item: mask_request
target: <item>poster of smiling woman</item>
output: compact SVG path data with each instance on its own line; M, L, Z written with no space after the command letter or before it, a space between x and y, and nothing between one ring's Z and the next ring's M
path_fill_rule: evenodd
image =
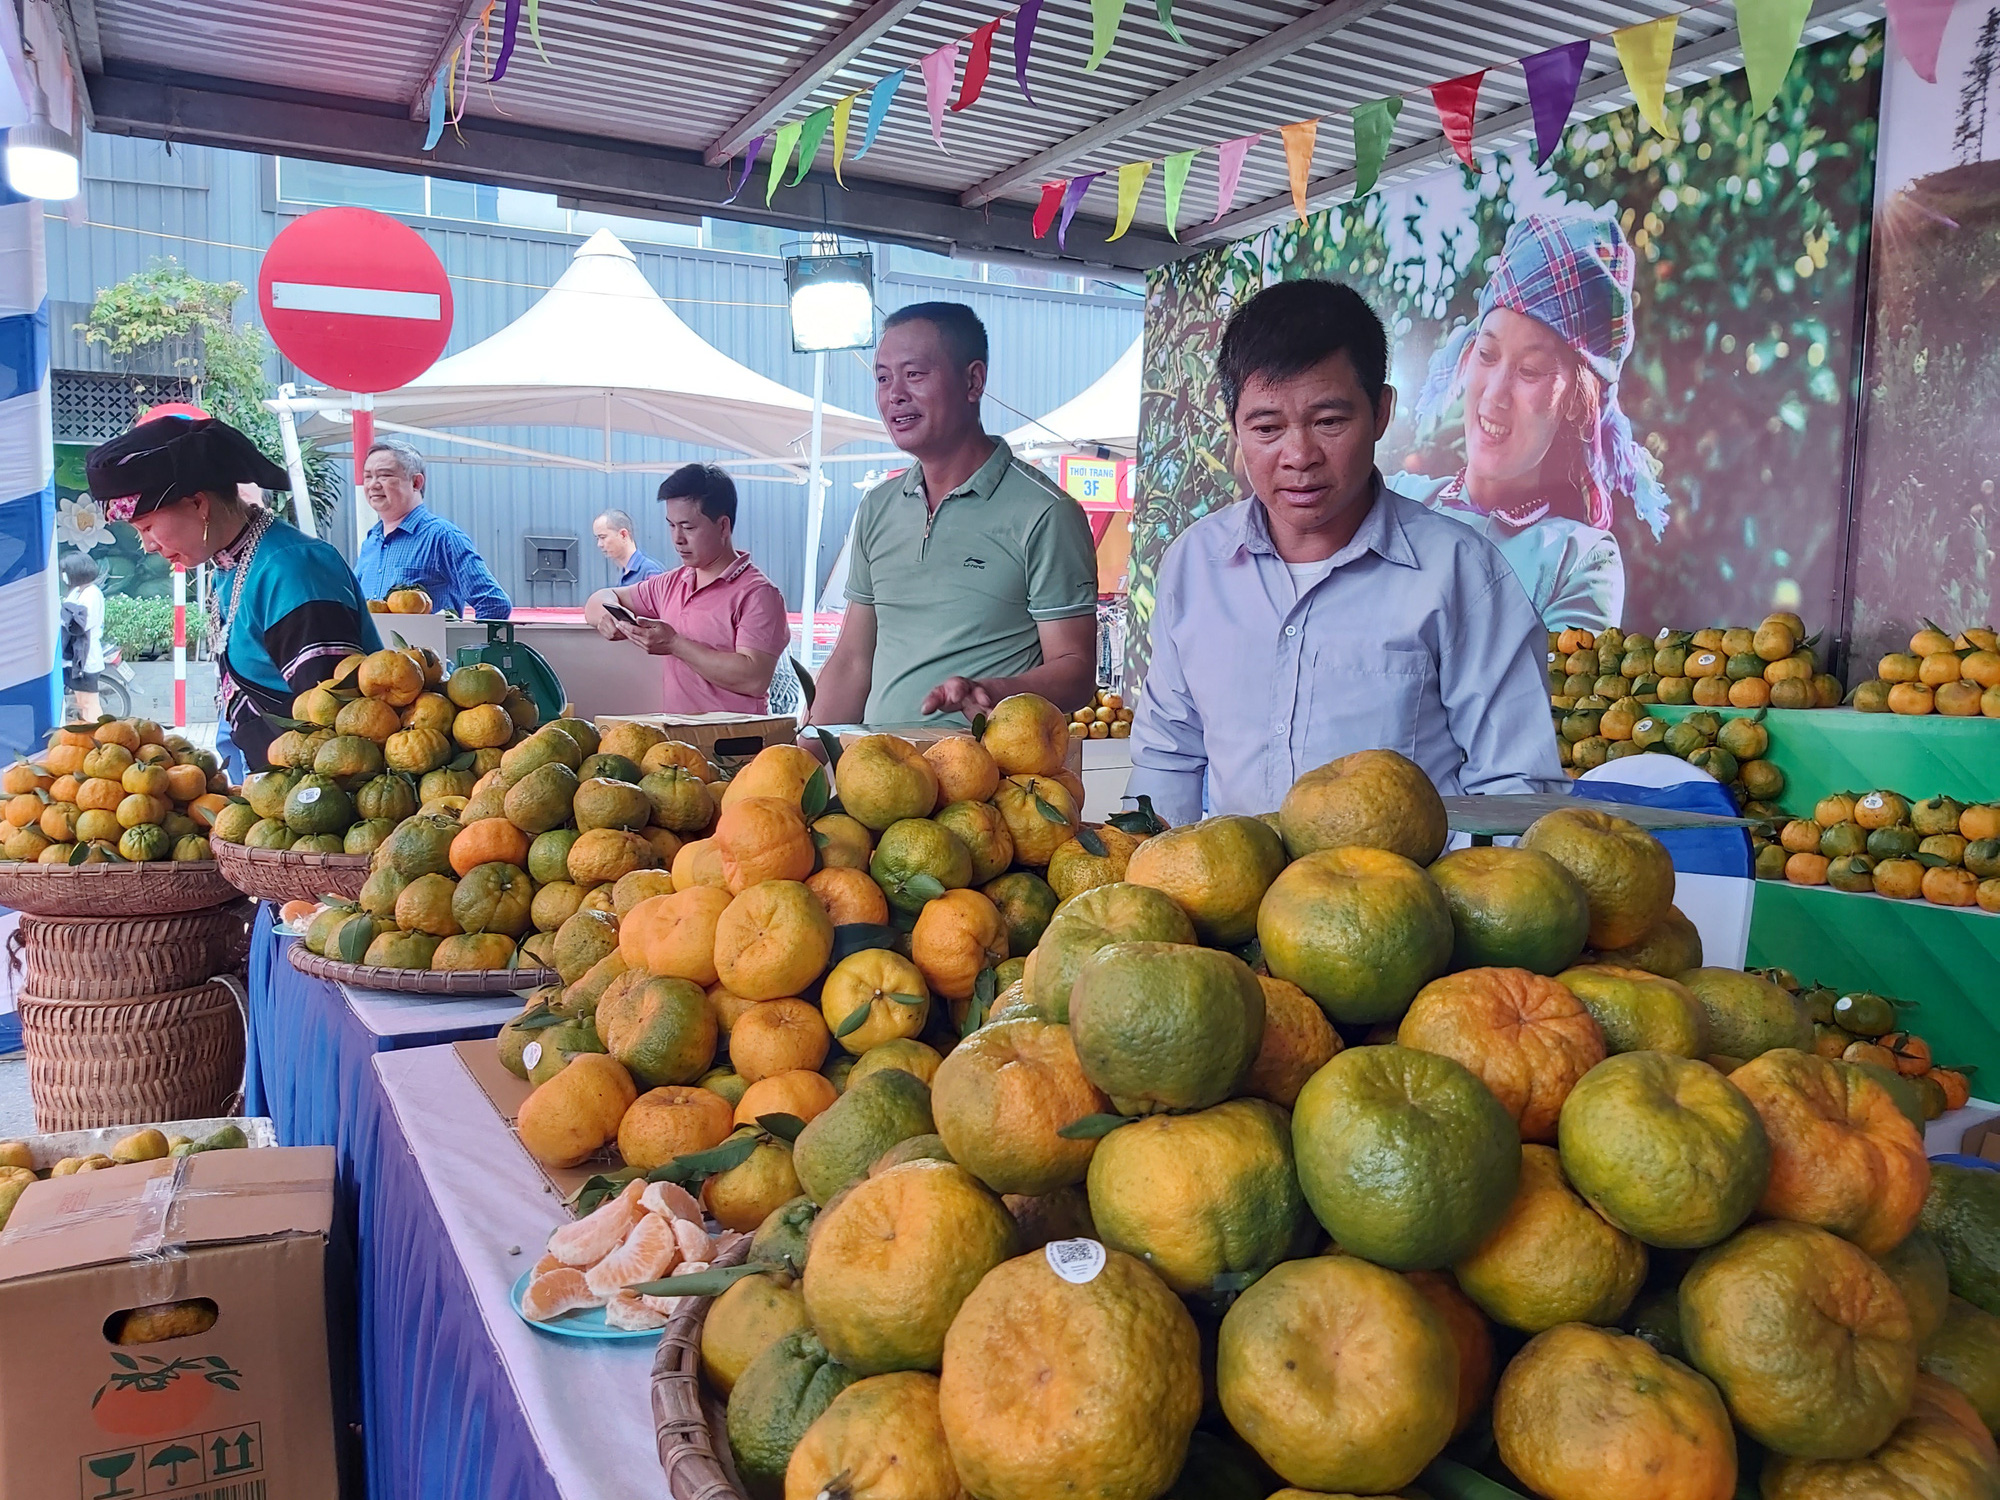
M1801 50L1772 108L1753 117L1741 72L1668 95L1665 136L1646 128L1635 108L1573 123L1541 166L1531 145L1479 156L1480 171L1450 168L1161 268L1149 280L1128 645L1129 677L1143 679L1154 570L1167 545L1196 518L1245 497L1212 356L1230 312L1266 285L1307 275L1349 282L1367 298L1389 329L1397 413L1376 454L1386 484L1477 529L1500 549L1549 627L1695 628L1795 609L1816 629L1835 624L1842 584L1862 278L1872 194L1882 35L1879 25Z

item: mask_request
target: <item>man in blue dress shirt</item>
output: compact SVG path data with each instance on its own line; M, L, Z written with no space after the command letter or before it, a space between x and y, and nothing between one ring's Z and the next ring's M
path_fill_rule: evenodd
M379 519L362 541L355 571L366 599L381 600L398 587L421 587L430 595L434 608L481 619L506 619L511 613L511 603L463 530L424 507L425 467L421 455L408 444L390 439L376 442L366 454L361 478L365 497Z
M630 588L647 578L663 574L668 570L638 547L634 534L634 521L629 513L614 508L601 514L593 522L593 533L600 551L620 572L617 587Z
M1219 347L1219 375L1249 496L1195 521L1163 554L1150 629L1151 657L1132 731L1129 796L1148 795L1164 818L1181 825L1210 812L1256 814L1274 810L1299 774L1354 751L1388 747L1416 761L1443 793L1546 791L1563 779L1548 718L1545 630L1504 556L1472 528L1382 487L1373 452L1395 413L1383 325L1356 291L1335 283L1300 279L1266 289L1233 314Z

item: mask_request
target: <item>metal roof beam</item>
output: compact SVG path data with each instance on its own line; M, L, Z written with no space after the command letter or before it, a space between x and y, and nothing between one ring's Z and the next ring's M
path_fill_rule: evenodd
M1290 192L1273 195L1229 214L1209 225L1184 229L1183 237L1192 244L1233 239L1294 212ZM1740 53L1741 37L1733 27L1674 50L1668 76ZM1380 168L1381 178L1412 167L1436 163L1453 155L1449 141L1441 134L1387 154ZM1532 106L1525 104L1477 121L1473 136L1474 144L1484 144L1534 127ZM1630 93L1622 68L1613 68L1582 83L1576 95L1575 107ZM1814 0L1806 21L1807 28L1846 15L1878 12L1879 6L1872 0ZM1357 173L1351 168L1309 181L1305 196L1309 211L1355 183Z
M1069 231L1078 248L1058 257L1034 239L1029 209L1011 204L966 211L949 192L848 175L844 191L829 172L816 171L766 208L759 193L726 209L727 172L704 164L697 153L468 115L430 154L423 151L424 126L403 117L401 101L385 103L283 90L264 85L130 68L114 63L115 72L88 77L98 131L359 166L586 199L611 211L626 208L691 216L712 215L799 232L827 231L949 255L1031 257L1041 266L1097 266L1138 273L1188 253L1159 233L1137 226L1112 242L1110 220L1079 215Z
M919 4L921 0L876 0L740 119L708 144L703 154L708 165L717 166L731 159L752 139L770 128Z
M484 8L488 0L464 0L454 16L450 27L435 49L428 64L420 76L416 91L408 102L408 116L414 120L427 118L434 77L464 37L466 28Z
M972 186L959 196L965 208L979 207L1024 184L1037 182L1056 169L1166 116L1197 99L1236 82L1287 57L1302 47L1325 39L1391 5L1395 0L1330 0L1326 4L1153 95Z

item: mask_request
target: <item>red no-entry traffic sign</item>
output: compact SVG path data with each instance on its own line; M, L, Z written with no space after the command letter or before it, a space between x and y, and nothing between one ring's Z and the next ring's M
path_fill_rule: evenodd
M453 302L448 280L439 259L419 234L391 217L361 208L339 207L317 210L296 220L275 238L262 259L257 298L266 327L280 351L311 378L340 390L365 393L383 392L402 386L430 367L442 353L452 328Z

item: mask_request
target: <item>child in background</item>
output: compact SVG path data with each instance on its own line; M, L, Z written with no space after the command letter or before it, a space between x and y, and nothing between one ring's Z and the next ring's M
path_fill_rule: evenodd
M77 610L64 609L64 686L75 696L79 720L96 720L101 712L98 675L104 668L102 637L105 609L104 595L98 584L100 569L86 552L72 551L63 555L58 566L65 586L64 606L78 606ZM72 636L78 645L71 647Z

